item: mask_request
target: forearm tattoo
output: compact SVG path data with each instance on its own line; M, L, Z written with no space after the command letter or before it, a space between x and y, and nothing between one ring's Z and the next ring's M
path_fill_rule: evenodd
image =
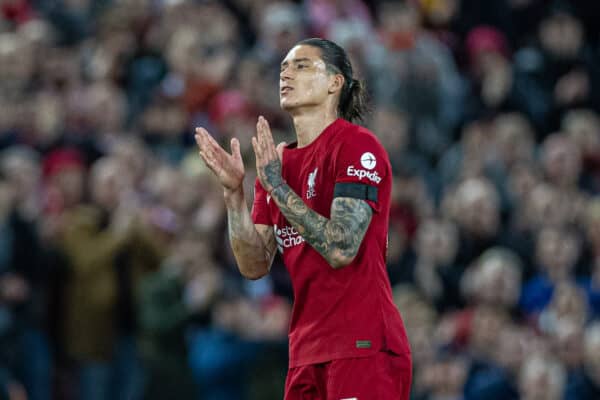
M243 274L247 276L258 276L265 272L265 266L269 269L275 253L276 247L275 239L272 230L264 237L257 230L247 213L236 210L228 209L227 217L230 243L234 254L238 262L238 266Z
M283 183L272 191L271 195L286 218L305 240L317 251L335 268L348 264L356 255L370 222L372 215L372 208L363 200L344 197L334 198L332 205L330 219L324 217L308 207L303 201L287 184Z
M270 184L273 189L281 185L283 182L281 171L282 169L281 162L278 158L268 162L263 168L263 173L266 181Z

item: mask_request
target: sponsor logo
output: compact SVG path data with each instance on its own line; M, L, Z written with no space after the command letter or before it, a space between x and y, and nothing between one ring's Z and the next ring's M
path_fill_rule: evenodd
M310 174L309 172L308 181L308 187L306 195L306 198L309 199L316 197L315 184L316 176L318 171L318 167L317 167Z
M293 247L304 243L304 238L300 235L296 229L290 226L280 227L274 224L274 231L278 249L280 253L284 253L284 249Z
M369 170L372 170L376 165L376 160L375 156L371 153L370 152L367 152L363 153L360 159L361 165L365 168Z
M362 180L364 178L369 179L369 180L378 184L381 182L382 178L378 175L377 171L375 171L371 172L363 169L357 169L352 165L347 168L347 176L354 177L358 177L359 180Z

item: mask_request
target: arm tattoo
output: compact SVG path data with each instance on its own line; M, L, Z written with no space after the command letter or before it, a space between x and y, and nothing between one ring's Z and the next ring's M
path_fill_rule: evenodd
M270 161L265 165L263 169L263 173L265 176L267 182L274 188L280 186L283 182L283 178L281 172L282 168L280 159L278 158Z
M269 270L275 254L276 245L274 235L262 234L259 232L251 220L247 210L241 211L228 208L228 230L230 243L241 273L245 276L252 279L257 278L265 274Z
M288 185L284 183L273 190L272 197L285 217L307 242L327 260L329 264L336 268L346 265L351 262L356 255L370 222L372 215L371 207L363 200L344 197L334 198L331 209L331 219L327 219L308 207L303 201Z

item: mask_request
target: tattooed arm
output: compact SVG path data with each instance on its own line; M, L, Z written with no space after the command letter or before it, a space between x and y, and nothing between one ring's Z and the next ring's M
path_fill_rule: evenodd
M287 184L283 183L274 189L271 194L280 210L291 224L310 245L323 256L332 267L337 269L350 264L355 257L369 225L372 215L371 207L363 200L345 197L338 197L333 200L329 220L308 207L303 201Z
M225 193L225 202L227 209L229 239L241 274L248 279L258 279L268 273L275 255L276 247L276 243L272 226L258 224L254 225L244 198L237 193Z
M243 180L245 172L240 150L240 145L238 139L231 139L231 154L227 153L212 137L204 128L197 128L195 137L199 148L199 152L201 157L222 185L227 209L229 234L231 245L241 274L248 279L257 279L268 273L276 250L276 244L272 227L265 225L254 225L244 198L243 187Z
M271 133L266 120L261 117L257 125L257 137L253 137L252 142L256 156L257 172L262 186L272 197L285 217L310 245L322 255L333 268L339 268L351 263L358 251L372 217L372 209L365 201L346 197L339 197L334 199L331 207L330 220L308 207L303 201L284 181L281 174L281 157L274 145Z

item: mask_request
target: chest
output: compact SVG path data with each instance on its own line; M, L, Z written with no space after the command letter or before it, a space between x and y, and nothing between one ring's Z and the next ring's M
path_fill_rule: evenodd
M333 197L333 193L335 182L335 168L332 154L325 151L319 151L298 155L294 154L284 155L282 174L287 183L308 207L324 216L329 217L329 211Z

